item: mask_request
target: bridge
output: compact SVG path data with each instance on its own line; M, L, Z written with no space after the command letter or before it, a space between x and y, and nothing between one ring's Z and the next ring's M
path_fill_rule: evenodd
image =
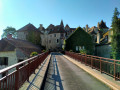
M65 52L65 55L61 54L62 53L54 52L50 53L46 52L21 62L6 68L2 70L0 70L0 74L5 73L3 72L8 72L9 70L13 70L13 72L7 74L7 75L0 79L0 90L46 90L109 90L111 89L116 90L120 90L120 61L112 59L94 56L90 55L80 54L72 52Z

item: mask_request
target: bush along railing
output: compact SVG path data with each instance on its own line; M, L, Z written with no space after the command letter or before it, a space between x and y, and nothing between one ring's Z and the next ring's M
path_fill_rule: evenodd
M29 82L29 76L36 71L34 70L37 69L39 65L43 62L48 55L50 53L46 52L41 54L40 54L29 59L25 60L21 62L8 67L1 70L0 69L0 74L7 73L8 73L9 70L15 69L12 73L8 74L7 74L2 78L0 80L0 90L18 90L23 84L27 79Z
M71 57L80 62L85 64L85 65L89 66L94 69L98 70L102 73L104 73L110 76L114 77L115 80L120 80L120 60L117 60L106 58L96 56L81 54L80 53L68 52L66 50L65 54Z

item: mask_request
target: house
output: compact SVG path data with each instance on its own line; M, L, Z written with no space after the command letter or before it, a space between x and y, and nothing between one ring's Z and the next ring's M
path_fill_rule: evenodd
M15 39L8 37L10 38L5 38L1 40L0 41L0 69L2 69L17 63L29 58L31 53L35 51L39 53L41 53L41 51L40 47L37 46L25 40ZM0 77L2 77L6 74L4 72L1 76L0 74ZM8 73L12 72L13 71L9 71Z
M94 50L94 45L93 40L91 36L92 35L90 35L81 28L79 26L66 40L66 46L65 47L67 51L71 50L75 52L80 52L81 49L86 50L87 50L87 54L93 54Z
M61 50L63 45L64 40L73 33L73 30L74 32L76 28L70 28L68 25L68 24L64 27L63 21L62 19L60 25L56 25L56 26L52 24L49 25L45 30L41 30L41 31L43 34L41 36L42 43L41 44L46 47L47 50L50 50L48 49L53 50ZM38 27L41 28L43 27Z
M98 56L102 57L111 58L111 49L112 51L111 42L111 36L113 35L113 31L111 29L109 30L101 36L101 35L98 31L97 36L97 42L95 46L95 55Z
M37 41L35 38L37 37L40 38L40 35L43 33L33 25L30 23L26 25L18 30L17 31L17 39L25 40L30 41L32 41L31 38L34 38L34 44L38 42ZM43 27L42 29L44 29ZM33 36L35 37L32 37Z
M107 32L109 29L106 25L106 24L102 19L100 23L99 21L96 28L96 26L91 27L90 29L87 23L86 28L84 27L83 29L87 32L92 36L95 43L97 42L97 33L100 31L101 36L104 36L102 35ZM101 38L102 38L103 37L101 37Z
M33 43L32 41L34 41L34 44L38 43L39 41L41 45L45 47L46 47L47 50L51 50L49 49L53 50L58 49L56 50L62 49L63 42L70 34L71 36L71 32L72 34L74 30L75 31L76 28L70 28L68 25L68 24L64 27L63 21L62 19L60 25L56 25L56 26L52 24L51 24L46 28L45 29L41 23L40 25L37 29L34 25L30 24L30 23L21 28L22 29L17 30L17 39L25 40L29 41ZM34 33L34 38L33 36L34 40L29 40L29 36L31 38L33 35L32 33ZM36 39L36 36L40 37ZM41 40L38 40L39 39Z

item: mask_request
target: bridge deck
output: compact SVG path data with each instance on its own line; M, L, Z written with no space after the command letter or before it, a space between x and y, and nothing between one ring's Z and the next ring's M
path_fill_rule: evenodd
M44 90L64 90L62 89L67 90L110 90L110 88L106 86L106 85L102 83L98 80L93 77L86 72L81 69L74 64L72 63L68 60L58 53L53 53L52 56L50 63L50 64L47 76L45 85Z

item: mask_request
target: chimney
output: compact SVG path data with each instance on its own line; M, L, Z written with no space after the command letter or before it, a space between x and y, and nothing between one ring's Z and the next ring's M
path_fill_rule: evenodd
M97 43L100 44L100 32L98 30L97 37Z
M97 25L98 29L100 29L100 26L99 21Z
M7 39L12 39L12 34L8 34L7 37Z
M86 32L88 32L88 23L86 26Z
M43 29L43 25L41 23L40 25L40 30L42 30Z

